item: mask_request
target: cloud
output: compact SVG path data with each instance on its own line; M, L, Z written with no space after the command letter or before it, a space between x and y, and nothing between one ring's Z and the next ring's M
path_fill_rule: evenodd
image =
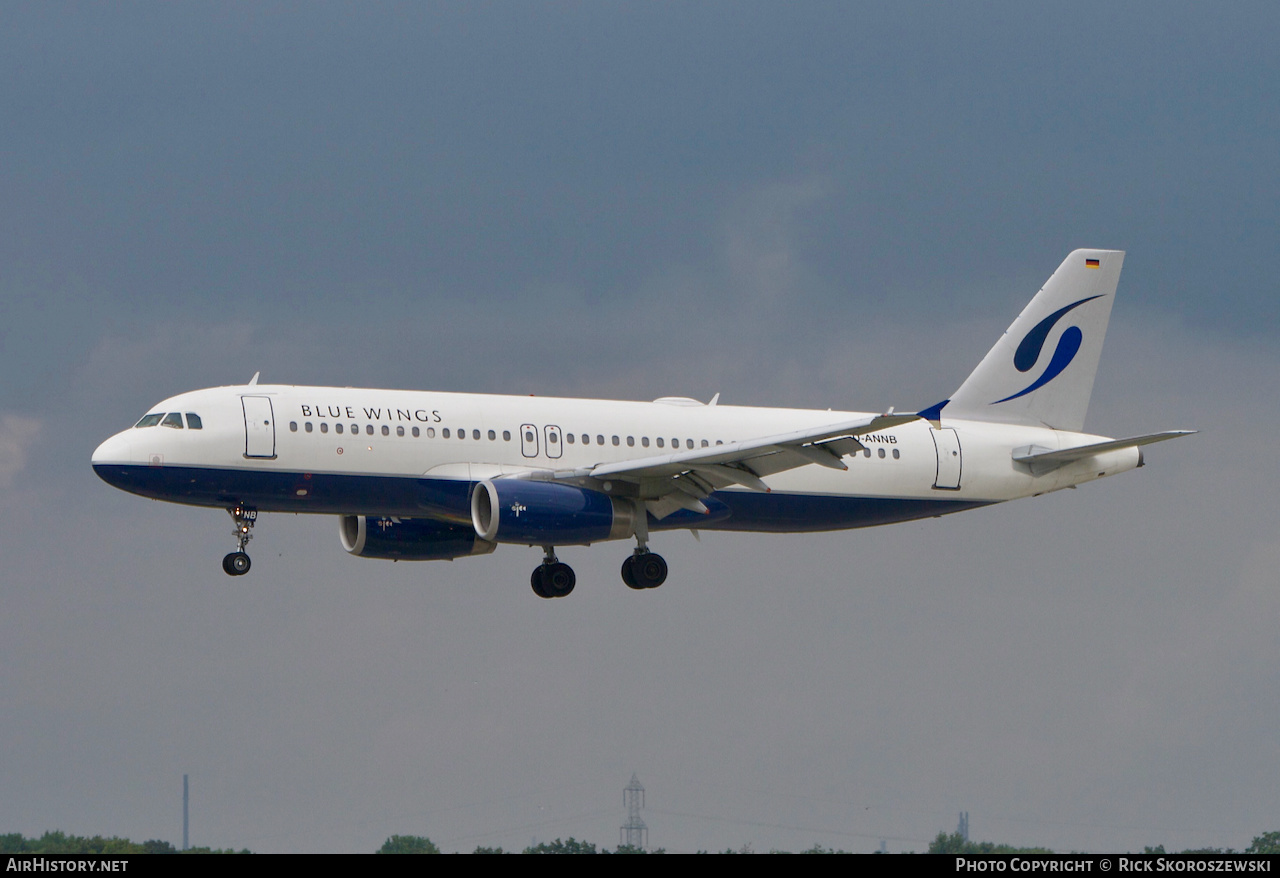
M798 291L803 273L796 240L804 225L797 215L819 202L825 195L824 186L814 179L794 182L777 182L757 187L732 207L724 228L724 256L734 288L757 299L774 301Z
M26 466L29 450L41 432L42 423L39 419L20 415L6 414L0 417L0 487L9 487L17 476Z

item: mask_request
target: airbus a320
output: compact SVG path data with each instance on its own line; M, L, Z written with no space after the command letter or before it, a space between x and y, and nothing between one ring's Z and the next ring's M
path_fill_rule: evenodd
M1072 252L954 394L922 411L870 413L729 406L677 396L642 402L258 384L195 390L160 402L131 427L103 442L92 455L93 468L106 483L144 497L229 511L238 547L222 560L226 573L240 576L251 569L246 549L260 511L337 515L343 548L360 557L402 560L449 560L490 553L501 543L541 547L545 557L531 574L532 590L545 599L573 592L577 576L556 554L556 547L634 540L620 576L631 589L655 588L667 580L667 563L649 545L660 531L812 532L857 528L933 517L1062 489L1142 466L1142 446L1194 432L1180 429L1115 440L1082 431L1124 256L1122 251L1078 250Z

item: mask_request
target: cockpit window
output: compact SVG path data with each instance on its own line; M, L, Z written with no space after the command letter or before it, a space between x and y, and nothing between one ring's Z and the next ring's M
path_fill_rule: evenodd
M188 412L186 413L187 425L189 429L196 430L202 429L202 420L198 414Z
M165 417L164 413L153 413L145 416L135 424L135 428L151 427L157 425Z
M181 414L175 412L166 414L160 425L177 429L183 429L183 422Z

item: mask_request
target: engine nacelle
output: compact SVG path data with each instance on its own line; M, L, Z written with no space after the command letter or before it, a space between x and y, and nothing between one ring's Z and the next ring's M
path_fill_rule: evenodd
M551 546L581 544L629 537L633 534L634 506L631 502L616 499L600 492L565 484L519 479L499 479L480 482L474 488L471 500L472 519L475 532L483 541Z
M340 515L340 533L343 547L349 553L362 557L405 560L450 560L461 557L492 553L497 543L480 539L472 527L427 519L390 518L373 516Z

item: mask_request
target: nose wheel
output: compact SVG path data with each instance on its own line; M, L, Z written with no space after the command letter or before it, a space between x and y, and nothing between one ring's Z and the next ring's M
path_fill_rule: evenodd
M549 599L566 596L572 592L576 584L576 575L570 566L559 561L555 555L553 547L544 547L545 555L544 562L532 571L531 578L531 586L534 593L540 597Z
M222 564L224 570L228 575L235 576L243 575L249 571L251 566L251 560L244 550L246 545L252 538L252 532L257 516L257 510L246 507L235 507L227 510L235 524L235 534L238 544L237 551L230 553L224 557Z
M234 552L225 556L223 560L223 569L229 575L235 576L242 575L248 572L251 566L251 560L247 554L243 552Z

